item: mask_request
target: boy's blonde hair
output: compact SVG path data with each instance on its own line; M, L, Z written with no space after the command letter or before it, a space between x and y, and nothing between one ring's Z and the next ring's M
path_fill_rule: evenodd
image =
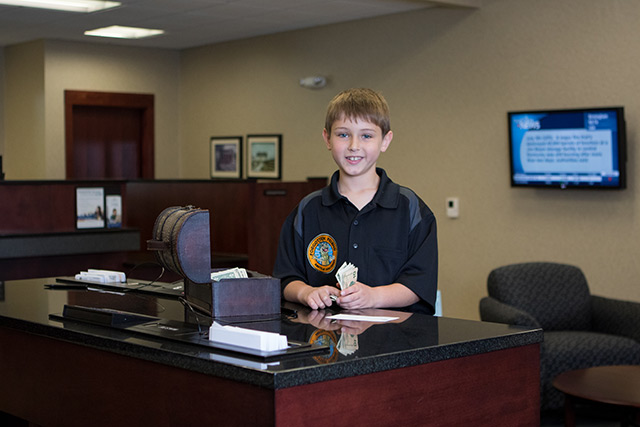
M327 132L331 132L332 125L338 120L342 118L354 120L358 119L370 122L380 127L384 136L390 131L390 121L388 104L382 95L370 89L364 88L357 88L355 89L349 89L341 92L332 99L328 107L325 122L325 128Z

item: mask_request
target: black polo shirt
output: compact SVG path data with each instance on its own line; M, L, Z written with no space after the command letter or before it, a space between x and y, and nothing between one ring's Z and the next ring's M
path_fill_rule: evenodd
M411 311L433 314L437 287L438 257L436 223L434 215L424 202L411 190L392 182L382 168L376 168L381 179L378 190L371 202L360 211L345 197L338 192L338 171L333 174L330 185L306 196L287 218L282 228L273 276L280 278L283 288L292 281L299 280L312 286L336 285L335 273L346 260L358 267L358 281L370 286L386 285L398 282L410 289L420 298L420 302L404 308Z

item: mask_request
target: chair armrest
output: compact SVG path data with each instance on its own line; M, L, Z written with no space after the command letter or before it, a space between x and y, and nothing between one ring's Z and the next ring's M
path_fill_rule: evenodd
M628 337L640 342L640 303L631 301L620 300L593 295L591 296L592 309L592 329L595 331L624 336Z
M526 312L512 306L503 303L492 297L488 296L481 299L480 304L480 314L481 320L490 322L503 323L511 325L535 327L542 328L535 318Z

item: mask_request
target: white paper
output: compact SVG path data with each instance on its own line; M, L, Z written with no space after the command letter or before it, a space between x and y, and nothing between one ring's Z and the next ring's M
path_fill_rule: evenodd
M383 323L399 319L399 317L377 316L371 316L348 314L341 314L343 313L325 317L328 319L335 320L346 320L359 321L376 322Z

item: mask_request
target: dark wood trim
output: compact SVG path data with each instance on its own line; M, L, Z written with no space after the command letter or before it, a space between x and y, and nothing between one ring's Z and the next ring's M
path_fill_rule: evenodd
M280 230L287 216L304 196L327 185L324 178L300 182L276 182L193 180L78 181L4 182L0 185L0 200L8 201L0 212L0 238L4 235L75 232L76 228L75 191L76 186L91 186L104 187L108 194L121 194L123 203L123 227L140 230L140 251L128 254L128 265L135 265L155 260L154 254L146 250L146 241L152 237L152 230L157 217L166 207L191 205L210 210L210 235L213 267L232 266L244 267L266 274L271 274L277 250ZM62 271L61 260L50 257L17 259L0 261L0 279L53 276L76 271L85 264L76 257L68 258ZM92 259L93 267L108 268L103 263ZM38 271L34 265L29 266L30 262L39 264ZM122 265L109 268L121 270ZM6 269L10 262L10 271Z
M73 106L97 106L110 107L133 108L142 110L142 148L141 171L143 179L154 179L154 173L154 95L148 94L117 93L107 92L96 92L65 90L65 135L66 147L66 175L67 179L73 178L73 150L74 146L73 129L74 118L73 111Z

